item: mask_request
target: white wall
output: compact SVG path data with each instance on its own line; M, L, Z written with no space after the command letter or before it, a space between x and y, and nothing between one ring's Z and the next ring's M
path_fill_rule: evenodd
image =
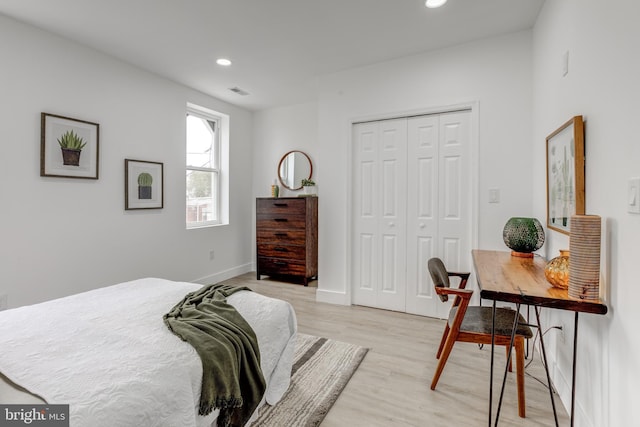
M0 15L0 51L3 57L0 72L0 119L2 134L0 162L0 237L0 294L8 294L9 307L20 306L144 276L164 277L169 279L215 281L250 269L252 242L246 232L252 225L251 175L247 170L252 137L252 114L130 66L92 50ZM185 147L185 109L188 101L231 115L231 225L185 231ZM40 177L40 112L46 112L100 123L100 180ZM164 210L124 211L124 162L125 158L164 162L165 191ZM216 258L210 262L209 251L214 249Z
M523 32L494 38L351 70L320 78L319 109L319 136L317 178L321 191L319 213L319 277L317 298L323 302L350 303L348 237L350 227L348 219L351 121L363 117L382 116L410 111L426 111L453 105L476 102L479 106L479 120L476 124L479 136L478 219L478 243L481 248L503 249L502 228L510 216L530 216L532 180L530 155L531 133L531 32ZM488 204L488 189L496 187L501 190L501 204Z
M317 140L317 103L307 103L264 110L254 113L254 127L253 138L254 142L253 159L253 184L256 197L270 197L270 187L277 178L277 167L283 155L292 150L299 150L304 152L311 158L313 169L312 173L315 178L318 163L317 154L319 150ZM281 197L297 196L301 191L291 191L283 188L279 182Z
M638 243L640 236L640 215L626 213L627 179L640 176L640 146L635 124L640 114L638 102L640 67L638 52L640 3L636 1L554 0L545 2L534 29L533 70L533 135L534 213L540 218L545 218L545 152L544 143L546 136L574 115L583 115L586 121L586 213L601 215L605 226L602 284L609 309L607 316L581 315L578 335L577 426L629 426L638 424L635 402L640 382L640 346L637 327L640 323L638 273ZM549 310L549 325L563 323L567 327L565 343L558 342L553 353L554 379L566 405L570 398L567 384L571 379L571 338L573 334L573 319L570 314ZM552 231L547 234L547 256L555 256L560 248L569 246L567 237ZM565 51L569 51L569 74L562 78L561 59Z

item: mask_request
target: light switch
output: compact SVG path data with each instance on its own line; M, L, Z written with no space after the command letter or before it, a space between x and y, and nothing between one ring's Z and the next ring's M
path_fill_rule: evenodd
M500 190L497 188L492 188L490 189L489 190L489 203L499 203L500 201Z
M632 213L636 213L640 214L640 178L630 178L628 184L628 194L627 199L628 207L628 212Z

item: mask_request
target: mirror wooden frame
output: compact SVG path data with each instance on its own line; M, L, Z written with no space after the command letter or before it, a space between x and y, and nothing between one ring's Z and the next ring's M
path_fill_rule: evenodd
M299 186L289 186L285 181L282 176L281 171L282 166L286 159L290 154L299 153L303 155L307 159L309 166L309 176L305 179L311 179L313 172L313 164L310 157L304 152L299 150L292 150L283 155L278 165L277 172L278 178L281 184L286 188L293 191L303 189L301 182Z

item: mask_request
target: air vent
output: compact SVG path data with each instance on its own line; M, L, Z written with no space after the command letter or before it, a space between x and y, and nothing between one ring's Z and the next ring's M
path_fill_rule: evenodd
M246 96L250 93L238 87L233 87L228 89L231 90L231 91L242 96Z

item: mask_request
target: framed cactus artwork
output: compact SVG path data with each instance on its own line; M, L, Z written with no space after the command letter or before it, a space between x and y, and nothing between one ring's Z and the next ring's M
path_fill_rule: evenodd
M547 164L547 227L565 234L570 234L570 223L572 215L581 215L585 213L585 169L584 124L582 116L574 116L546 138Z
M41 117L41 153L40 176L93 179L98 179L99 167L99 125L100 124L42 112Z
M125 210L146 209L159 209L163 208L163 163L148 161L125 159Z

